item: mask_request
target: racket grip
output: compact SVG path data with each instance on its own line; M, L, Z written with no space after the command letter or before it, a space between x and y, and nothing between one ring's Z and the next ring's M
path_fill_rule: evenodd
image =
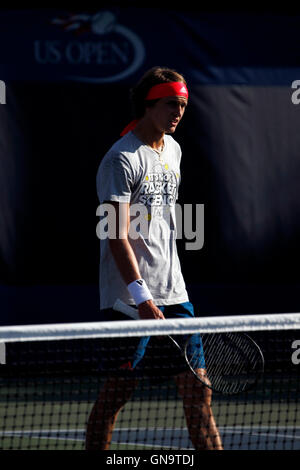
M113 306L114 311L118 311L134 319L140 319L137 309L128 305L119 299L117 299Z

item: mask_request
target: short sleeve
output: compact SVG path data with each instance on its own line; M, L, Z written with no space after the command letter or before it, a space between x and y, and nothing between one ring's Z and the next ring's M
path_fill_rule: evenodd
M106 201L125 202L130 203L133 184L133 170L128 160L124 155L116 153L108 153L102 161L99 167L97 175L97 191L100 204Z

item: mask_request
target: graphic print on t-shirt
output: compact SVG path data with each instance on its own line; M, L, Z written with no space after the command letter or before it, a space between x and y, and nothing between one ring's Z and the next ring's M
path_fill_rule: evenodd
M174 172L169 170L168 164L157 163L153 166L152 171L147 174L146 175L142 184L140 193L139 202L147 206L173 206L175 205L178 186L179 175Z

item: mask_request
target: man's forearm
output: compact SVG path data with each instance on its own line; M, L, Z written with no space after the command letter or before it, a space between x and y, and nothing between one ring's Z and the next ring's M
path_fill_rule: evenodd
M141 276L136 258L128 239L111 239L109 242L111 251L115 261L123 279L127 285L136 280L141 278Z
M141 278L141 276L136 258L131 246L127 238L122 239L109 239L110 247L111 251L121 275L127 286L132 282L136 280ZM141 318L148 319L153 319L154 318L159 319L163 319L164 317L163 313L156 307L152 300L147 300L139 305L139 314Z

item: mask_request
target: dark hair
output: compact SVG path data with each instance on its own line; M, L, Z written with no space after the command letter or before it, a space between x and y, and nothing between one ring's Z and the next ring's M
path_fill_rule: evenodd
M146 107L154 105L158 100L147 100L146 102L146 97L150 89L155 85L162 83L174 82L174 81L186 83L186 82L183 76L174 70L169 68L156 66L152 68L146 72L137 84L137 85L130 90L130 97L132 109L133 117L137 119L141 118L144 115Z

